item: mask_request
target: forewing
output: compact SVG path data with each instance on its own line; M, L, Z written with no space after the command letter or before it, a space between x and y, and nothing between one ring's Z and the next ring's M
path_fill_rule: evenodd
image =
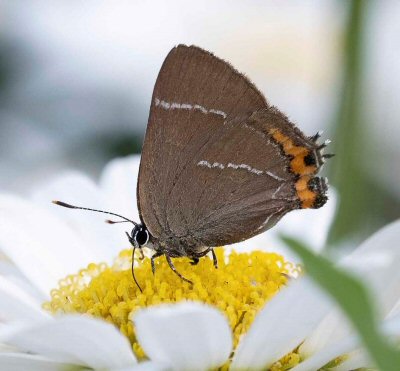
M180 226L185 225L185 231L189 226L189 221L185 221L185 211L175 210L172 221L168 208L175 208L179 206L173 199L178 184L191 182L191 178L181 179L188 167L193 167L197 154L207 148L209 142L222 131L224 123L240 115L247 118L252 112L267 106L265 99L249 80L232 68L229 64L201 49L193 46L189 47L181 45L171 50L160 71L153 94L148 124L142 154L138 184L138 205L142 220L154 237L179 234Z

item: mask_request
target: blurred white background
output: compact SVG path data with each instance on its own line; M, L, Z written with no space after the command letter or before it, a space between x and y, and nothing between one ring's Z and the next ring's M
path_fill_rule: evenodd
M34 186L42 183L64 170L72 168L96 176L107 161L116 156L139 152L147 120L151 94L161 63L170 49L178 43L196 44L231 62L239 70L246 73L273 104L281 109L309 135L321 129L334 140L343 94L346 60L345 40L353 3L332 0L272 1L208 0L192 2L174 0L166 1L98 1L0 0L0 189L25 194ZM377 182L391 200L400 198L400 172L396 170L400 159L399 138L400 102L400 3L394 0L382 2L363 1L362 95L357 103L361 106L362 126L370 150L359 165L373 183ZM398 204L390 202L389 213L381 218L385 220L399 214L394 208ZM347 154L338 152L336 162L340 172L341 161L346 161ZM345 187L338 184L339 196Z

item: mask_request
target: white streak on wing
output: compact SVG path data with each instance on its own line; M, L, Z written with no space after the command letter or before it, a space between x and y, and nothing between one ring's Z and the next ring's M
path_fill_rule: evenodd
M257 228L257 231L263 229L265 226L269 221L274 214L274 213L269 215L268 216L264 222Z
M178 103L174 103L174 102L170 104L170 108L171 110L174 109L180 109L182 108L180 104ZM168 102L167 104L169 104Z
M199 161L199 163L198 161L197 166L206 166L211 168L211 165L207 162L209 161L203 160Z
M269 143L276 147L280 147L273 141L271 141L269 137L261 131L257 130L245 123L241 125L243 126L243 127L251 131L265 139ZM271 172L267 171L265 171L266 174L279 181L284 181L284 179L276 175Z
M266 171L265 173L275 179L279 181L284 181L284 179L272 173L273 172Z
M260 175L265 174L279 181L284 181L284 179L279 177L276 175L268 171L264 171L254 168L249 165L245 164L240 164L228 163L226 166L218 162L211 163L205 160L202 160L197 163L198 166L205 166L211 169L211 168L215 168L226 169L224 168L241 169L246 170L257 175ZM280 188L279 186L278 191Z
M275 199L276 196L284 185L286 184L284 183L282 183L275 191L272 195L272 199Z
M212 113L222 116L225 119L228 115L223 111L215 109L208 109L198 104L194 104L194 105L188 103L168 102L155 97L155 106L160 107L166 110L180 109L189 110L198 110L205 114Z
M162 101L161 101L157 98L156 97L155 102L156 106L160 106L165 109L167 110L170 109L170 104L168 102Z
M194 109L200 110L202 113L207 114L208 112L208 110L202 106L201 106L197 104L195 106L194 104Z
M257 175L260 175L264 173L263 171L253 168L250 166L246 164L236 164L230 163L226 166L218 162L211 163L205 160L202 160L197 163L198 166L204 166L210 168L215 168L226 169L224 168L241 169L246 170Z
M280 208L275 212L274 212L267 216L267 217L263 223L257 228L257 231L262 229L267 225L271 218L272 217L276 215L277 214L278 214L284 210L284 208L280 207L282 208Z
M212 165L212 167L217 167L221 169L223 169L226 167L222 164L217 162L214 162Z
M210 109L209 108L209 112L212 113L223 116L225 119L227 116L228 115L224 112L220 110Z
M237 165L232 163L228 163L227 167L230 168L239 169L243 169L248 170L248 171L257 175L261 175L263 172L264 171L253 168L250 166L246 164L241 164Z
M205 166L211 169L212 168L218 168L223 169L226 167L222 164L217 162L215 162L212 164L205 160L202 160L197 163L198 166Z

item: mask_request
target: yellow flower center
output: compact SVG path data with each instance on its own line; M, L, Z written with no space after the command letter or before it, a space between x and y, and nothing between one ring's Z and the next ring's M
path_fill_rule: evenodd
M43 304L44 308L53 313L79 313L93 315L116 325L132 344L133 350L139 358L144 358L145 354L137 342L133 323L129 319L129 315L139 309L144 307L162 303L171 303L186 300L200 301L216 307L225 313L233 332L235 347L240 338L249 328L259 310L286 284L289 276L297 276L300 272L300 267L286 261L280 254L257 251L246 253L232 252L226 257L223 248L215 249L218 258L219 268L215 269L211 258L205 257L196 265L192 266L186 258L173 259L175 266L181 274L192 281L193 285L183 281L174 274L163 257L155 259L156 271L154 277L151 270L150 259L146 258L142 261L135 259L135 275L142 287L142 293L136 285L131 274L131 250L125 250L120 253L112 267L105 264L91 264L77 274L68 276L59 282L59 287L51 291L51 300ZM298 354L294 352L284 357L272 367L273 371L286 370L297 364L300 360Z

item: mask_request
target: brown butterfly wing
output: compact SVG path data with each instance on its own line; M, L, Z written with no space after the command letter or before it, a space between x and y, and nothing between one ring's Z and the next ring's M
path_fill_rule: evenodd
M276 109L269 107L263 96L247 79L228 64L209 53L196 47L178 46L169 53L161 69L155 86L143 150L138 183L138 201L142 219L153 236L160 239L175 238L201 246L210 246L233 243L248 238L269 228L279 220L286 212L299 207L299 199L294 186L297 176L290 168L291 158L284 153L283 147L273 136L273 129L279 124L283 132L297 138L295 142L312 147L312 143L299 131Z
M247 239L271 227L287 212L299 207L299 201L294 186L296 176L288 169L290 160L282 154L280 149L263 130L259 129L252 118L237 118L223 124L221 129L195 154L178 179L170 189L166 205L167 220L173 227L174 234L178 236L190 236L200 244L211 246L234 243Z
M166 207L168 188L173 185L174 180L186 165L186 161L211 137L216 129L222 125L225 119L218 111L223 112L229 117L233 117L241 112L250 112L266 106L265 97L245 78L225 62L217 58L210 53L194 46L179 45L171 50L166 58L160 71L154 90L151 104L150 115L143 148L138 184L138 204L142 219L152 234L157 237L167 230ZM195 109L188 109L168 108L168 104L192 105Z

